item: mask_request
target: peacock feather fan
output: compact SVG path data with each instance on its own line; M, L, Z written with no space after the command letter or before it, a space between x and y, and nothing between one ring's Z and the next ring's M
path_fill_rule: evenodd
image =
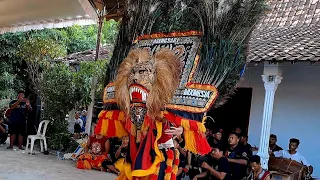
M222 105L234 91L237 83L243 73L246 63L246 58L245 53L247 49L247 41L254 26L263 12L265 7L265 0L162 0L127 0L126 5L125 14L122 21L118 37L113 55L109 65L109 80L112 81L116 78L116 70L129 51L132 46L132 43L137 37L145 34L158 33L180 32L192 30L203 31L202 47L200 57L200 63L196 71L192 81L196 83L215 85L219 92L219 96L216 102L216 106Z

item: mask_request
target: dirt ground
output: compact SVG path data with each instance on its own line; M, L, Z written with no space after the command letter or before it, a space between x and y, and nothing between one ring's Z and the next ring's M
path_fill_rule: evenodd
M63 160L59 160L53 155L45 155L38 152L36 155L32 155L28 154L21 150L16 150L16 146L13 150L6 150L7 145L0 145L0 180L112 180L116 178L116 176L109 173L92 170L80 170L75 167L75 162L71 161Z

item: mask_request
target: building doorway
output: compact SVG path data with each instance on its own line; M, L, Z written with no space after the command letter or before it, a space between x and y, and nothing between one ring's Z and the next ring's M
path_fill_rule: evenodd
M251 104L252 94L252 88L237 88L236 92L225 104L218 108L216 108L208 112L208 115L212 117L213 118L215 122L214 123L207 120L208 121L208 126L210 129L217 128L222 128L224 133L224 137L227 138L228 134L233 131L236 127L240 127L242 129L242 133L247 134L248 130L250 115Z

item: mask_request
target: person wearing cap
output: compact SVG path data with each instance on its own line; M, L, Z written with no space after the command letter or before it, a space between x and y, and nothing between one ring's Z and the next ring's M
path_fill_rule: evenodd
M23 90L20 90L18 93L17 99L10 102L9 106L11 110L11 111L9 119L9 125L10 143L9 147L6 149L12 149L17 136L18 134L18 143L19 149L24 150L22 146L23 142L23 139L26 133L26 122L27 112L32 110L29 100L25 98L25 94Z
M228 142L229 144L228 149L225 154L225 157L227 157L231 167L231 172L232 180L240 180L246 176L248 164L249 156L249 152L239 143L240 139L240 135L235 132L233 132L229 135Z

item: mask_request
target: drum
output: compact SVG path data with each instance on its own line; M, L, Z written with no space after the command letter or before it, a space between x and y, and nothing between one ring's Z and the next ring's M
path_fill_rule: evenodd
M285 175L289 176L289 179L292 180L301 180L305 178L305 176L307 169L305 166L293 160L281 158L271 157L269 159L269 171L276 171L277 173L281 175Z

